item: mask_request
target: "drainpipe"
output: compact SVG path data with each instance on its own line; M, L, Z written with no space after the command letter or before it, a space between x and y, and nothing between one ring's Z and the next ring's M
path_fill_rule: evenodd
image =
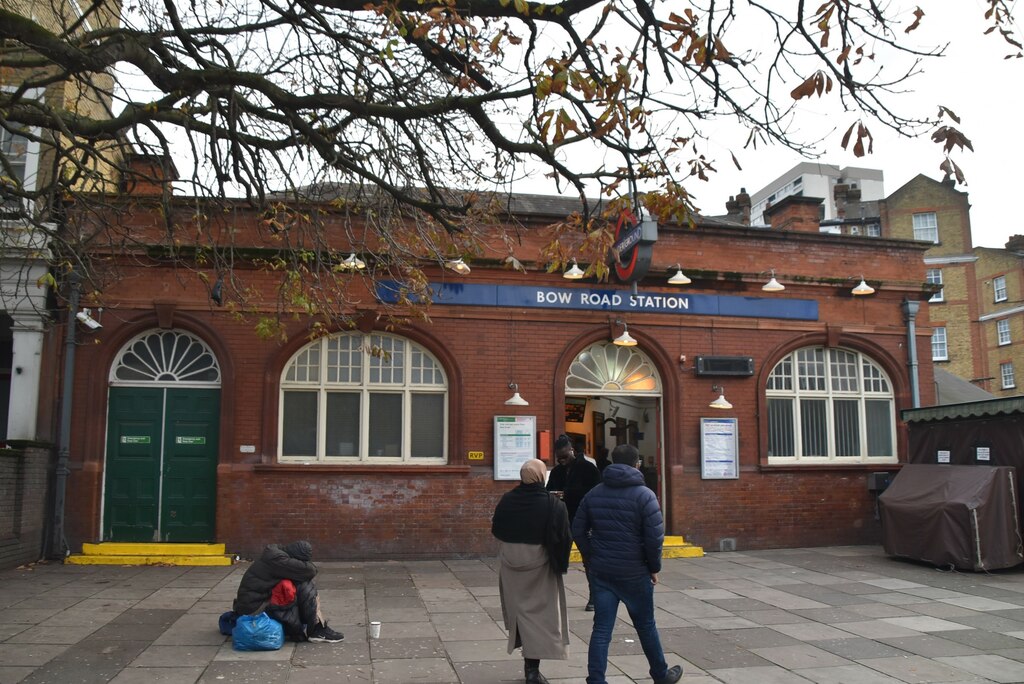
M920 398L916 341L916 319L920 306L920 302L904 299L901 305L901 309L904 315L904 319L907 325L907 334L912 402L912 408L920 408Z
M76 314L79 304L81 276L73 269L68 276L69 290L66 324L66 334L59 433L58 454L55 475L54 509L48 558L64 558L68 549L64 534L66 485L69 473L69 449L76 343L75 339L76 327Z

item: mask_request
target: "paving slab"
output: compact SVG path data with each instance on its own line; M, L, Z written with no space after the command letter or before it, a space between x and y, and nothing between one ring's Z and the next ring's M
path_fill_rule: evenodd
M247 563L225 568L66 566L43 563L0 573L6 591L0 602L6 619L0 626L0 682L116 682L120 684L229 684L251 682L387 684L425 683L492 684L522 681L522 652L507 653L498 591L496 558L413 561L323 561L317 581L324 613L347 637L341 644L288 643L281 650L261 653L237 652L217 630L217 616L229 608ZM716 553L698 559L666 559L655 594L658 627L669 664L684 663L683 684L807 682L822 684L972 684L1024 682L1024 567L992 574L938 572L928 565L887 558L879 547L865 546ZM574 565L566 577L571 653L566 661L543 661L542 670L552 684L582 684L593 615L582 611L587 592L585 575ZM646 659L626 613L621 609L609 651L608 684L649 683ZM383 620L381 639L369 640L368 621Z

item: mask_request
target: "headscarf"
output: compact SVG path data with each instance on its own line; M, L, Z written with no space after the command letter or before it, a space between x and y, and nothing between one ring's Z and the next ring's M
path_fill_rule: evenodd
M547 468L541 460L532 459L525 462L521 468L521 483L503 495L495 509L492 521L492 534L503 542L539 544L543 543L552 507L550 496L543 486Z
M544 484L546 473L546 466L543 461L536 459L532 459L523 463L520 472L521 482L526 485L535 484Z

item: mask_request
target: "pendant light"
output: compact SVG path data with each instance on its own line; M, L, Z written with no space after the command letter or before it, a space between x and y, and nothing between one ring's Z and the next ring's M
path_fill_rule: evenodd
M584 278L585 272L581 269L580 269L575 258L573 258L571 267L563 273L563 278L571 280L578 280Z
M863 276L861 276L860 283L851 290L852 294L856 296L866 296L874 293L876 290L867 284Z
M732 404L728 402L724 395L724 388L718 385L712 385L712 392L719 392L719 397L710 403L708 407L722 410L728 410L733 408Z
M675 266L676 272L673 276L668 279L667 283L674 285L686 285L692 283L691 279L684 274L681 269L681 265L677 263Z
M766 292L779 292L785 290L785 286L777 281L775 275L775 269L770 269L770 280L766 284L762 286L762 290Z
M503 403L512 406L528 406L529 402L522 398L519 393L517 384L513 382L509 382L508 388L513 390L513 395Z

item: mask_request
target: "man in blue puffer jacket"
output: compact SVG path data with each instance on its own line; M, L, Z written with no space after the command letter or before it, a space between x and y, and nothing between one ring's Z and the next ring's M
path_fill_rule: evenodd
M677 665L668 669L654 617L654 589L661 567L661 556L664 539L664 521L656 496L646 485L639 466L639 451L634 447L625 443L612 450L612 463L602 473L603 482L585 496L572 523L572 535L580 551L589 574L595 609L593 628L589 647L587 684L605 684L608 651L619 603L625 604L648 661L650 675L656 684L673 684L682 677L682 667Z

